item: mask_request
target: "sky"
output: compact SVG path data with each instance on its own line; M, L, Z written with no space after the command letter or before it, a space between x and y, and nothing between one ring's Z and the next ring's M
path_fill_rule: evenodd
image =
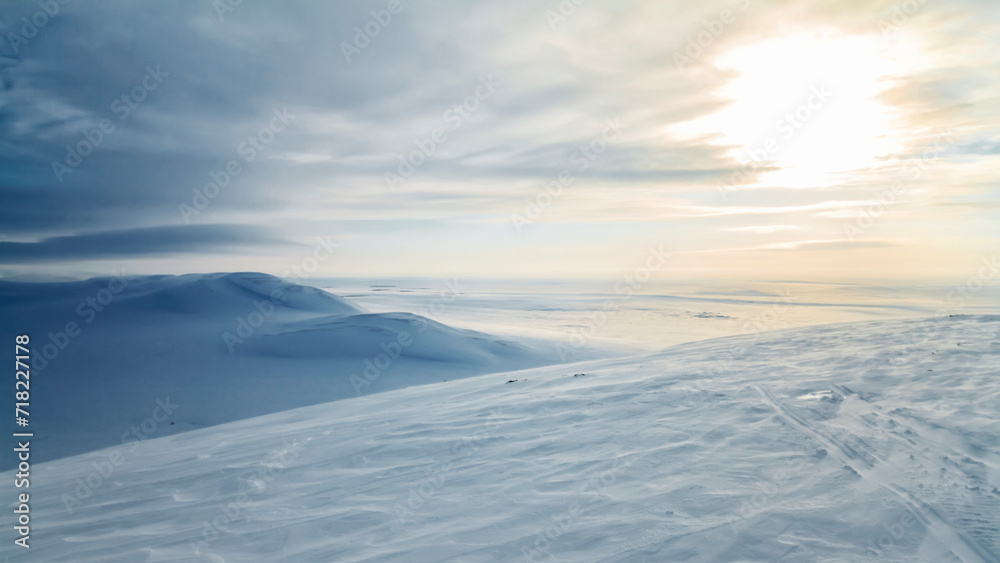
M377 276L616 277L643 265L652 252L670 254L661 277L823 280L968 278L1000 248L1000 102L1000 6L994 0L678 1L575 0L479 2L392 0L353 2L132 1L17 0L0 8L0 278L17 279L254 270L283 276Z

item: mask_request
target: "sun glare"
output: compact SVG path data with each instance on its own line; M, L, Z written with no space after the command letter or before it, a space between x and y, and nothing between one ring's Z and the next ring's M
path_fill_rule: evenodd
M878 38L869 36L825 37L814 34L800 34L740 47L720 56L715 64L721 69L733 72L735 76L720 92L733 102L714 114L685 123L679 130L683 135L714 135L720 144L730 148L728 156L743 164L760 163L777 169L759 176L756 185L800 188L821 187L843 180L845 174L871 167L879 156L895 153L903 146L904 137L898 132L892 109L879 102L877 96L891 84L892 66Z

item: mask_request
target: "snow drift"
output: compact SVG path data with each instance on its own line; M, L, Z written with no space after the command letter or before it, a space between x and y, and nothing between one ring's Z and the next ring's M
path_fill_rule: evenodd
M35 560L86 562L519 561L817 561L996 562L1000 556L1000 391L1000 318L955 316L922 321L898 321L833 325L684 344L653 355L545 367L408 388L284 412L40 464L32 486Z
M17 283L0 281L0 309L4 314L3 341L12 343L15 332L32 336L31 421L36 437L32 456L40 461L308 405L412 385L560 362L553 345L537 341L510 341L471 331L452 328L420 316L403 313L369 314L345 300L315 288L292 284L262 273L225 274L105 278L63 283ZM13 413L13 393L4 393L2 405ZM0 460L0 467L11 467L11 456Z

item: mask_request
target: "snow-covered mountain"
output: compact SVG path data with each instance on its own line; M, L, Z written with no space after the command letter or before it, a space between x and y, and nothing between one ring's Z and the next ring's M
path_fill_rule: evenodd
M104 278L62 283L21 283L0 281L0 310L4 314L2 341L13 343L15 334L31 335L31 429L36 432L33 459L43 461L109 446L380 391L486 373L560 363L555 345L539 341L501 339L478 332L452 328L421 316L405 313L369 314L345 300L318 289L290 283L261 273ZM0 406L13 413L14 393L3 393ZM12 467L13 457L0 458L0 468Z
M791 561L996 562L1000 558L1000 318L957 316L925 320L842 324L691 343L646 356L538 368L412 387L288 411L94 452L33 466L31 561L113 562L508 561Z

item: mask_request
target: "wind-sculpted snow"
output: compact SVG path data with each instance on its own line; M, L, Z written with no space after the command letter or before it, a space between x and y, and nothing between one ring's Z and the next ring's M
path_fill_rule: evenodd
M452 328L420 316L404 313L371 314L343 299L315 288L289 283L262 273L100 278L79 282L43 283L0 282L0 293L5 341L13 342L14 332L32 336L32 421L37 437L32 452L33 460L42 461L279 411L381 391L481 374L559 363L561 359L554 344L525 340L514 342L478 332ZM13 413L13 393L4 393L0 405ZM6 470L16 461L8 455L0 464Z
M32 485L33 561L111 562L506 561L789 561L996 562L1000 553L1000 318L955 316L928 320L842 324L691 343L648 356L586 362L443 382L292 410L141 443L112 464L113 449L40 464Z

